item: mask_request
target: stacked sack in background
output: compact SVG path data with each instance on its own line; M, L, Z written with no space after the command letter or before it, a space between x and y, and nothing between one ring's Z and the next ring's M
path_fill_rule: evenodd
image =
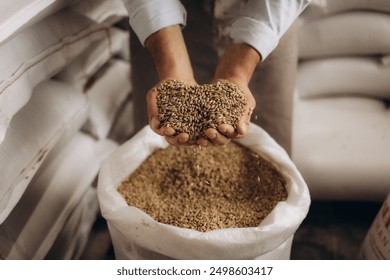
M334 199L384 201L390 187L390 24L390 0L348 0L344 1L332 0L313 0L301 17L301 26L299 38L299 63L294 110L293 145L292 157L305 179L310 189L313 199Z
M104 0L48 1L15 1L10 4L1 4L0 15L0 121L0 257L7 259L78 259L85 248L93 224L99 213L95 182L101 163L119 144L133 133L129 51L129 31L125 25L127 13L121 1Z

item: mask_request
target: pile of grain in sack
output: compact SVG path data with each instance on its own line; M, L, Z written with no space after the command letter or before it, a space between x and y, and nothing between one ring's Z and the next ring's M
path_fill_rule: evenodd
M258 154L234 141L224 146L213 146L206 148L194 146L172 146L154 151L118 188L119 193L124 197L128 204L142 210L158 222L197 230L203 232L216 229L238 227L256 227L269 214L278 202L286 199L285 179L273 166ZM216 129L219 123L231 124L235 129L238 121L244 112L246 103L243 92L234 84L223 79L215 84L191 85L175 80L168 80L158 86L157 104L159 111L159 118L161 125L173 127L177 133L186 132L193 141L203 137L205 130L211 127Z
M287 194L285 187L286 181L276 168L258 154L233 141L224 146L213 146L206 148L202 148L195 146L172 146L154 151L128 178L123 180L117 191L125 198L129 205L139 208L158 222L196 230L204 232L216 229L244 227L256 227L271 212L278 202L286 200Z

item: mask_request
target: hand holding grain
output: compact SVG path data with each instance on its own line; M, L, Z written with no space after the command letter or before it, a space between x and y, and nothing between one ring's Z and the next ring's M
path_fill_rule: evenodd
M156 102L158 114L158 119L151 122L152 129L156 131L161 135L168 136L165 138L184 137L184 144L195 144L206 146L210 143L214 144L223 145L227 143L229 139L218 132L219 126L230 126L235 130L246 109L246 102L244 94L236 85L226 80L222 80L218 81L214 84L196 85L192 85L176 80L168 80L159 84L156 89L156 93L151 93L151 97L156 98Z

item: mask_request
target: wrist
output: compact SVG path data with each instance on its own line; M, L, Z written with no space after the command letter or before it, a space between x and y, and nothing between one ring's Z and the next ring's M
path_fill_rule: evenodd
M236 43L231 43L228 47L221 58L219 62L215 73L214 80L222 79L226 79L238 83L248 85L251 79L253 73L257 65L261 60L261 56L255 49L248 45L243 43L238 44Z
M193 81L194 79L192 68L182 33L180 25L174 25L162 29L152 34L145 42L146 46L150 53L155 64L155 67L160 80L172 79L176 79L188 82Z

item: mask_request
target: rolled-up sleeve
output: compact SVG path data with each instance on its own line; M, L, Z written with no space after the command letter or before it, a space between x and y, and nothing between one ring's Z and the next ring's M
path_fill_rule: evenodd
M186 23L186 10L179 0L122 0L128 12L130 24L143 46L148 37L162 28L178 24L184 26Z
M275 49L278 44L280 39L283 35L309 3L311 0L249 0L245 7L244 12L231 24L230 35L234 42L241 43L245 43L251 46L261 54L263 60Z

